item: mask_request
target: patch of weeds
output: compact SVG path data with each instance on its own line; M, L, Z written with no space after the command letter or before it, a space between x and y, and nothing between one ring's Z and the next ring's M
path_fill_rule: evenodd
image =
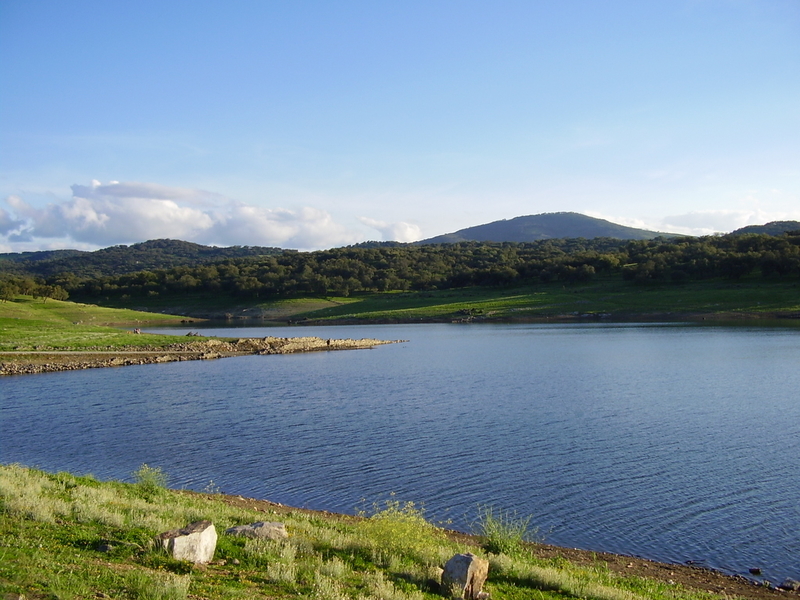
M318 573L315 578L313 592L313 597L317 600L347 600L348 596L344 592L341 584L333 578Z
M125 578L125 590L129 598L137 600L183 600L187 598L190 581L189 576L183 576L166 573L161 573L152 575L139 571L130 571Z
M215 483L213 479L210 479L208 484L204 487L202 491L208 494L220 494L222 491L220 487Z
M483 546L486 551L495 554L515 555L521 553L524 541L532 541L538 535L538 528L530 528L532 516L520 517L516 511L497 509L489 505L478 505L478 516L473 526L474 532L482 538Z
M496 577L503 577L511 575L514 570L514 561L507 554L499 553L489 554L490 572Z
M373 571L366 574L364 578L365 583L372 596L385 600L422 600L423 596L422 592L410 585L398 587L393 583L387 579L384 573L380 571ZM411 589L405 590L400 588L407 587Z
M412 502L401 502L390 498L382 505L375 503L371 516L362 511L360 515L369 517L357 526L363 537L363 543L375 553L374 559L380 562L385 562L386 557L393 554L405 556L428 563L438 563L440 558L440 546L445 540L443 532L425 519L424 510Z
M142 498L149 500L155 497L166 488L168 476L160 467L151 467L146 464L142 464L137 470L132 473L137 488Z
M91 589L83 577L70 571L66 571L52 575L47 585L47 591L51 596L60 600L70 600L74 598L82 598L86 597L92 593Z
M153 540L153 534L150 530L138 527L131 527L127 529L114 529L109 533L110 539L123 543L125 545L135 547L141 550L151 545Z
M341 579L350 572L350 567L342 560L339 557L335 556L328 561L326 561L320 566L319 570L323 575L337 579Z
M215 557L226 560L236 559L241 560L244 556L245 538L228 535L219 535L215 552Z
M141 563L144 566L156 570L166 571L178 575L185 575L191 573L193 568L192 564L188 562L175 559L160 550L153 550L146 553L142 556Z
M266 575L268 579L275 583L288 584L294 584L297 578L297 561L296 563L297 550L295 546L290 544L285 544L279 547L277 555L275 559L268 562L266 570Z

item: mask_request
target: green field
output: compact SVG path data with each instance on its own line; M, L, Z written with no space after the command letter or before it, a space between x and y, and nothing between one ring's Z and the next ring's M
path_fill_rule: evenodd
M212 317L231 320L252 319L264 324L357 322L362 323L404 322L497 321L501 322L585 319L601 319L613 321L715 319L780 319L787 324L800 323L800 284L793 282L755 280L734 282L720 280L673 284L639 285L613 278L599 279L585 284L543 284L521 287L480 287L419 292L366 293L344 297L307 297L270 300L254 299L250 302L237 301L220 294L163 298L146 306L137 298L115 301L113 307L19 297L13 302L0 302L0 351L27 350L82 350L128 346L163 345L182 340L172 336L132 335L119 328L153 324L177 324L188 318Z
M179 323L182 317L114 309L63 301L34 299L20 295L14 302L0 302L0 351L47 350L73 350L104 349L125 346L159 346L186 340L180 337L142 334L132 335L121 327L139 327L145 323L165 325Z
M272 300L254 299L248 302L218 294L197 293L190 296L163 298L145 305L143 299L107 300L109 306L155 311L201 318L259 319L266 323L308 320L315 322L357 321L362 322L432 322L471 319L475 320L514 321L604 317L611 320L632 320L712 318L794 318L800 315L800 284L795 281L744 280L737 282L723 280L701 281L678 284L637 284L614 277L599 278L587 283L563 284L559 283L514 287L480 287L414 292L361 293L346 297L316 297L284 298Z
M296 313L293 318L320 321L346 320L415 322L461 320L465 319L502 321L583 318L605 318L613 320L715 318L783 318L800 315L800 288L796 282L745 282L735 283L720 281L695 282L679 285L637 285L610 278L589 283L572 285L548 284L515 288L472 288L426 292L369 294L336 300L342 304Z
M51 599L116 598L139 600L310 598L321 600L418 600L450 597L448 590L438 589L439 567L456 553L471 552L490 560L489 580L484 588L496 600L584 598L590 600L693 600L721 598L707 593L690 592L673 582L616 574L600 561L581 567L561 557L538 558L535 546L518 541L513 532L492 530L493 538L454 536L428 522L416 505L391 500L373 505L361 519L299 510L218 495L211 481L206 494L171 491L163 487L165 474L144 465L134 474L138 483L101 482L89 475L51 474L14 465L0 465L0 596L7 598ZM199 520L212 520L219 536L213 563L199 566L173 559L152 543L154 535ZM225 528L258 521L284 522L290 537L284 541L256 540L224 535ZM491 553L493 542L507 542L503 552Z

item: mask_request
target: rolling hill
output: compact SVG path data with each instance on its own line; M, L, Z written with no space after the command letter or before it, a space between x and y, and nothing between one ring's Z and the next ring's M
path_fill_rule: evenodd
M752 225L741 228L734 231L728 235L755 234L762 234L779 236L789 232L800 231L800 221L775 221L760 225Z
M236 258L279 255L283 252L280 248L240 246L215 247L177 240L160 239L129 245L113 246L94 251L65 250L0 254L0 271L48 277L67 272L83 277L97 277L122 274L154 269L164 269L180 266L192 266L229 258Z
M429 244L452 243L467 241L492 242L531 242L547 239L570 238L583 238L590 239L602 237L630 240L652 239L661 236L671 237L675 234L655 232L618 225L609 221L571 212L557 212L517 217L509 220L502 220L472 227L420 241L415 244Z

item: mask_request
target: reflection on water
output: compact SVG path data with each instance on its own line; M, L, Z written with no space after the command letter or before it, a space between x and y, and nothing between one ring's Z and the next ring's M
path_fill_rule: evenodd
M15 377L1 379L0 460L123 480L144 461L170 473L172 486L202 489L212 478L224 491L303 506L351 513L360 502L395 492L399 498L424 502L430 516L467 529L479 502L528 513L554 544L630 554L677 562L694 560L735 573L759 566L772 580L800 576L798 536L800 483L799 337L791 330L684 326L581 325L405 326L213 330L219 336L307 335L408 339L407 343L356 351L238 358Z

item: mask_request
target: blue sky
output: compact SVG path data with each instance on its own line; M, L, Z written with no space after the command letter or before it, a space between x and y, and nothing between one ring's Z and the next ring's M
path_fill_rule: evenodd
M800 4L797 0L507 1L308 2L304 1L153 2L0 0L0 252L70 247L87 249L167 237L218 245L264 245L304 249L332 247L370 239L420 239L495 220L543 212L574 211L654 230L698 234L729 231L747 224L800 218Z

